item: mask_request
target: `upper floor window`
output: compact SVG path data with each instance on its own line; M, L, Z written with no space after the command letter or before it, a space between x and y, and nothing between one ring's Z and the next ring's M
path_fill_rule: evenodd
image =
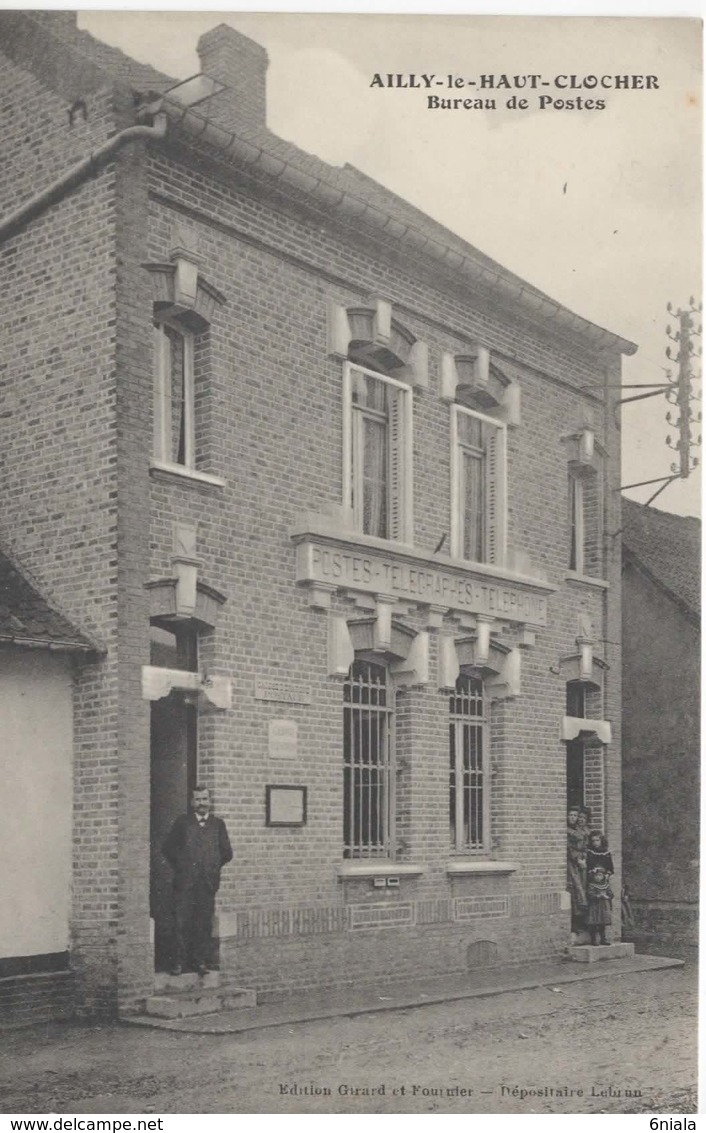
M168 262L142 264L152 280L153 308L153 438L151 467L156 470L174 473L203 482L222 485L223 481L207 470L214 460L214 432L211 426L214 411L210 365L210 330L215 309L225 302L225 297L199 273L197 255L191 246L196 238L180 231Z
M585 543L584 520L584 482L580 477L570 474L569 479L569 518L570 534L569 569L579 572L584 574L584 557Z
M451 552L453 556L476 562L500 565L504 562L506 517L505 494L505 426L500 422L459 405L451 405Z
M188 469L194 469L196 465L196 441L195 342L193 333L172 323L159 322L154 324L154 457L167 463L180 465Z
M600 476L595 472L576 472L572 470L569 474L569 569L579 574L590 576L600 576L602 572L602 524L600 490Z
M605 451L596 438L593 428L584 424L578 431L561 438L568 445L568 493L567 508L568 530L568 569L577 574L587 576L602 577L604 569L603 534L603 496Z
M356 529L365 534L385 539L412 541L412 392L410 387L388 376L346 362L344 373L344 505L351 510Z

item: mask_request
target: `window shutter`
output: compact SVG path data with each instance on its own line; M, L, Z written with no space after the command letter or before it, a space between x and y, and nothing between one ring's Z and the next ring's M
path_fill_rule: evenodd
M405 505L404 494L405 490L404 477L404 395L402 390L389 386L389 471L388 538L403 540L405 535L404 527Z
M581 574L584 574L585 562L585 547L586 539L584 497L584 481L577 476L571 476L572 505L572 567L570 568Z
M503 565L505 536L505 488L504 475L505 463L504 454L505 434L502 428L486 425L487 437L486 449L487 471L487 535L486 562L500 566Z
M184 446L184 465L189 468L194 468L196 464L195 393L195 356L194 339L192 333L184 333L183 338L183 397L184 401L183 416Z
M155 325L153 341L153 454L157 459L170 460L168 427L171 415L171 399L168 395L169 385L168 351L169 345L164 329L161 325Z

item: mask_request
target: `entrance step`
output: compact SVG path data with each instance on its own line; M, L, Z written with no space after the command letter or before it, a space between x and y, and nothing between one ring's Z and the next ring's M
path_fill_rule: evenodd
M581 963L592 963L600 961L633 958L635 950L634 944L625 942L618 942L605 945L574 945L569 952L571 960Z
M145 1005L145 1013L156 1018L175 1019L211 1014L231 1009L255 1007L257 1002L255 990L233 986L222 980L219 972L211 972L201 978L195 973L186 973L180 976L171 976L166 973L157 973L155 980L155 994L147 998Z
M195 972L186 972L176 977L166 972L156 972L154 982L155 992L168 992L172 993L190 991L196 989L212 989L220 987L221 975L220 971L211 971L202 977Z

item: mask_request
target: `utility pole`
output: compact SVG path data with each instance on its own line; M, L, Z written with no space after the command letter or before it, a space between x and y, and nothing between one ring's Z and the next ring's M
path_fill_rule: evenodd
M697 400L697 395L692 392L692 382L694 378L692 359L695 353L692 335L700 335L702 331L701 325L695 330L693 316L697 311L692 297L688 310L679 309L674 313L679 320L679 329L677 333L672 333L671 327L667 326L667 335L678 344L678 350L674 358L679 367L676 389L670 389L666 395L669 402L677 406L680 416L673 422L671 413L667 413L666 420L678 430L678 436L674 444L669 434L665 443L679 454L679 462L671 465L671 472L685 480L691 471L698 466L698 457L691 457L691 448L701 444L701 434L695 441L691 437L691 423L695 420L700 423L702 416L700 411L695 418L690 406L691 401ZM667 358L672 358L672 348L667 346L666 352ZM667 309L671 312L671 303ZM701 356L701 347L697 354Z
M667 371L668 382L664 383L644 383L623 386L624 389L643 388L651 391L621 399L619 405L663 394L671 404L677 407L679 415L673 422L670 411L666 416L666 421L678 431L675 442L669 434L665 443L679 454L679 461L671 464L671 475L622 486L620 491L656 483L661 485L646 502L645 507L678 478L686 479L699 463L698 457L692 455L692 449L702 444L701 434L694 439L691 432L692 423L702 421L701 411L695 416L691 408L691 401L700 400L700 395L692 392L692 384L700 376L694 373L692 361L695 356L701 357L702 349L695 350L693 337L702 335L702 326L695 327L694 316L701 313L702 307L691 296L688 309L672 309L672 303L666 304L669 315L679 320L679 329L675 333L669 324L666 329L667 336L679 346L674 356L670 345L666 349L666 357L678 364L678 377L673 381L671 371Z

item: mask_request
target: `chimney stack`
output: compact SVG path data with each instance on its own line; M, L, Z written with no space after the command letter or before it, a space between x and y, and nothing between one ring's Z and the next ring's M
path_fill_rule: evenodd
M263 47L226 24L220 24L200 37L197 48L202 72L222 83L227 89L210 99L203 107L204 114L237 133L258 132L266 127L266 75L268 63L267 53Z

